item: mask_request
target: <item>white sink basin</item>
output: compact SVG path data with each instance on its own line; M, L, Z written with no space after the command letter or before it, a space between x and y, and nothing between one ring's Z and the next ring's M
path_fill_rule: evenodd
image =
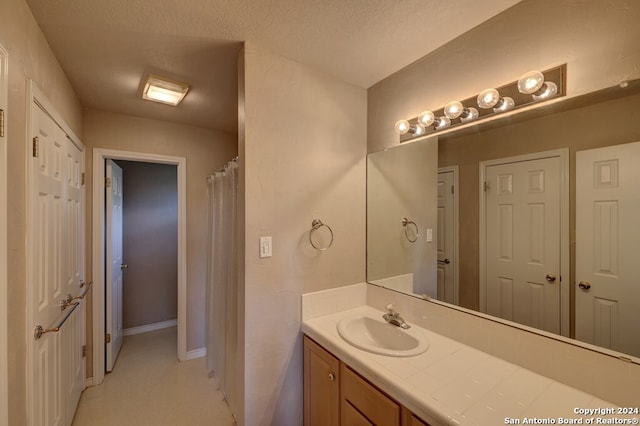
M428 349L429 345L427 338L419 331L413 328L407 329L406 330L394 325L388 323L381 318L375 318L360 315L342 319L337 326L338 332L343 339L350 344L360 349L377 354L396 357L408 357L417 355L423 353Z

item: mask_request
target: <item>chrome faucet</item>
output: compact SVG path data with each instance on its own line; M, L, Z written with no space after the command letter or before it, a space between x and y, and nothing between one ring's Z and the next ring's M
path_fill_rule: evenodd
M410 327L395 309L392 304L387 304L385 308L387 311L387 313L383 315L384 320L391 324L402 328L403 329L409 329Z

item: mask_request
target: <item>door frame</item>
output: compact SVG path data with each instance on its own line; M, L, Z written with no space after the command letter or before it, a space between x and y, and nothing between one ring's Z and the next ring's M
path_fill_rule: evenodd
M482 248L486 246L486 194L484 186L488 167L493 166L512 163L558 157L560 161L560 273L561 280L560 297L560 328L562 336L570 337L570 301L571 295L570 289L571 285L570 268L569 211L569 148L552 150L484 161L479 162L479 179L478 186L480 207L479 212L479 291L480 311L486 314L486 253Z
M459 305L459 167L458 165L440 167L437 171L438 173L445 172L453 172L454 188L453 200L454 206L453 210L454 230L454 255L455 259L454 276L454 301L455 305Z
M99 148L93 148L93 167L92 192L93 196L92 227L93 240L92 244L93 296L93 376L92 385L98 385L104 381L105 345L104 335L105 331L105 235L104 227L105 219L105 202L104 197L99 195L104 193L105 159L146 162L173 165L177 165L178 221L178 325L177 354L180 361L188 360L197 356L187 352L186 331L187 309L187 292L186 199L186 158L182 157L127 151Z
M27 337L26 342L26 358L27 362L26 371L27 381L26 385L27 403L27 424L31 425L34 419L33 404L34 397L33 380L32 360L34 349L33 329L34 325L31 301L33 297L35 285L30 261L33 257L35 235L32 228L29 224L34 211L38 207L33 205L30 194L33 193L36 183L32 180L33 168L32 155L33 147L31 139L33 119L32 112L32 104L36 102L66 134L68 139L80 150L83 156L86 154L86 148L79 138L67 124L51 102L47 99L42 91L38 87L33 80L27 78L26 138L25 145L26 200L26 215L27 219L26 234L26 252L27 256L26 269L26 319L25 332ZM81 231L80 239L86 247L86 211L81 211ZM81 197L86 208L86 185L81 185ZM86 274L86 257L82 267ZM86 165L86 158L82 172L85 173Z
M0 173L2 173L0 189L0 312L5 313L0 315L0 426L8 426L8 340L7 287L8 283L7 262L7 184L7 145L8 135L7 129L8 83L8 56L6 51L0 44L0 109L4 110L5 115L4 126L4 136L0 138Z

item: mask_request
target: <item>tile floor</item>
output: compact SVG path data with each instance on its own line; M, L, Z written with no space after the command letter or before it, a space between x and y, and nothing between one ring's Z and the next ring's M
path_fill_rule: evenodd
M177 362L176 349L177 330L174 326L170 328L126 337L120 354L113 372L107 375L103 385L87 388L81 397L72 426L125 426L129 425L142 426L185 426L231 426L235 424L228 407L224 401L213 380L207 376L204 358L183 362Z

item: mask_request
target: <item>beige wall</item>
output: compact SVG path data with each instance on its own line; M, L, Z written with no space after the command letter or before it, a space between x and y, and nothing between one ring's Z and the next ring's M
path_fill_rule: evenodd
M397 144L399 139L393 127L396 120L415 117L425 109L437 110L453 99L464 99L477 94L485 88L501 86L515 80L525 72L534 69L542 70L564 63L568 63L567 96L575 96L618 84L622 80L640 78L640 50L637 45L640 38L640 2L633 0L591 1L525 0L523 1L370 88L368 92L368 151L372 152Z
M459 165L459 225L460 255L459 260L460 282L460 305L475 310L479 309L479 241L479 162L529 153L569 147L570 193L571 277L565 282L573 282L575 243L575 157L576 151L631 142L640 141L640 94L593 105L504 126L459 137L447 136L440 138L438 157L440 167Z
M244 425L298 425L302 423L302 353L300 329L300 294L365 281L365 220L366 91L300 64L270 53L248 43L245 47L244 120L246 133L240 159L243 176L245 251L244 269L245 305L245 394ZM313 218L318 218L332 227L335 237L334 246L323 252L312 249L307 238ZM273 258L258 259L259 236L273 236Z
M207 262L207 225L208 193L206 181L207 176L237 155L237 136L205 129L95 110L86 110L84 116L84 142L88 149L86 165L87 182L92 182L92 148L102 148L174 156L186 157L187 195L187 350L195 350L204 346L206 260ZM89 228L87 234L87 276L91 276L92 237L90 231L90 219L92 215L92 200L91 185L86 187L87 195L87 214ZM88 335L87 341L89 348L91 344L91 321L87 322ZM92 377L92 371L88 371L88 376ZM89 352L87 359L92 359Z
M7 235L8 255L8 298L11 302L8 307L8 326L9 424L18 426L26 424L26 340L28 336L26 323L26 244L26 177L27 147L26 118L27 78L32 79L54 105L58 112L77 135L82 135L82 111L79 101L31 14L25 0L1 0L0 5L0 44L8 51L9 85L7 117L8 168L7 172L8 186L8 231Z
M177 319L178 241L178 205L177 166L173 165L148 163L131 161L116 161L123 171L123 259L128 267L123 272L123 325L124 329Z

